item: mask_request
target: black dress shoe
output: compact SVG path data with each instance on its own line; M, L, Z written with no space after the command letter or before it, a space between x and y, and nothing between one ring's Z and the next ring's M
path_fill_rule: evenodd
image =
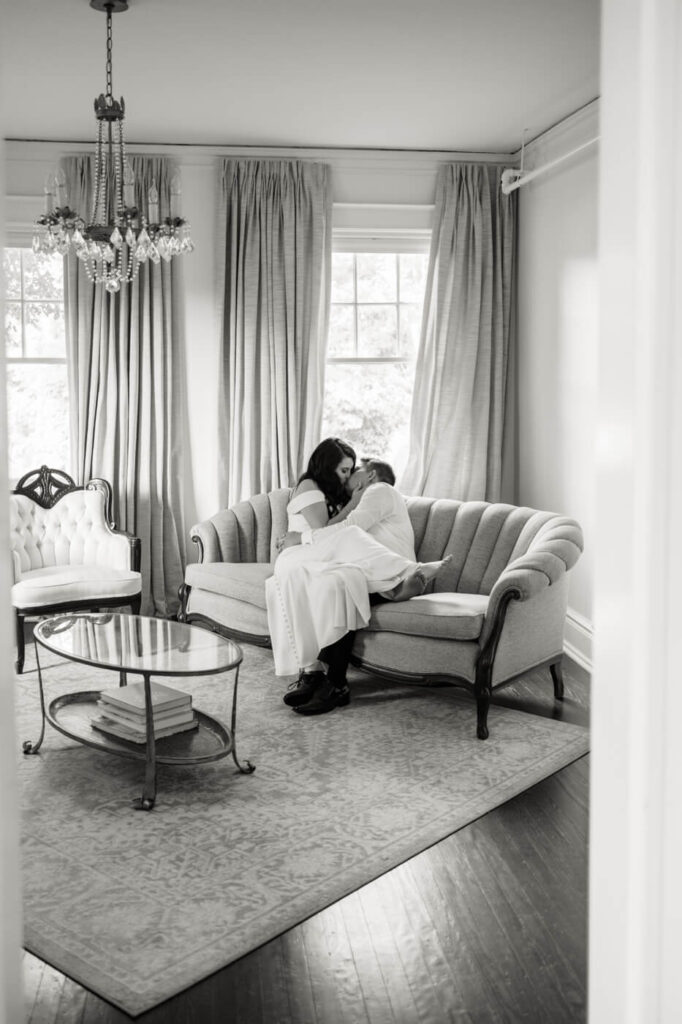
M291 684L283 698L284 703L290 707L295 708L308 702L320 686L325 682L327 677L323 671L316 671L314 672L302 672L297 681Z
M327 680L324 685L319 687L308 702L293 709L298 713L305 715L315 715L325 713L339 707L347 706L350 702L350 690L347 685L337 686Z

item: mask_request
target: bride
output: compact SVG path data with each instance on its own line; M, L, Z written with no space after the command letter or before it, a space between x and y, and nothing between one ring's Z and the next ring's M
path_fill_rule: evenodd
M273 576L266 581L266 599L276 674L280 676L300 676L318 674L325 668L318 659L319 652L349 632L367 625L370 617L369 594L378 593L386 600L403 601L423 593L428 583L450 559L427 563L417 563L414 551L414 536L404 500L390 486L393 528L387 535L392 547L385 546L359 526L351 525L317 535L312 543L284 548L275 560ZM298 535L342 522L358 505L364 489L361 475L356 473L358 485L349 501L347 488L356 468L355 451L339 438L326 438L312 453L306 470L299 480L287 508L288 530Z

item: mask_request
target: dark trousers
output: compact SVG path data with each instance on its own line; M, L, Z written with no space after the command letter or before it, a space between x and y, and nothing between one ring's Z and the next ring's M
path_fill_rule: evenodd
M347 633L334 643L320 650L319 659L328 665L328 677L334 686L341 686L346 684L346 674L349 664L356 631L352 630ZM384 602L385 598L378 594L370 594L370 604L372 605Z
M348 632L337 641L321 650L319 656L320 660L326 663L328 667L328 677L334 686L341 686L346 684L346 674L350 659L356 631Z

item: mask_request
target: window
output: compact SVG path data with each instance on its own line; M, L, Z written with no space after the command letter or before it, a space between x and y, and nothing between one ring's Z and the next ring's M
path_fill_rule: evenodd
M69 418L63 290L63 257L56 254L48 258L36 258L31 250L24 248L5 248L3 255L6 354L7 362L8 442L9 479L13 484L26 472L43 464L69 471Z
M332 264L332 287L323 424L323 436L339 436L353 445L359 456L372 456L387 459L399 477L406 464L409 442L409 425L416 355L419 341L428 259L427 253L383 252L334 252Z

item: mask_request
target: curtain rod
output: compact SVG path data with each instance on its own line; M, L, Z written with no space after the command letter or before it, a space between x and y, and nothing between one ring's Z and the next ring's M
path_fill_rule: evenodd
M548 163L526 173L522 169L507 169L502 172L501 191L507 195L538 176L573 156L584 149L599 141L599 136L596 136L567 153Z

